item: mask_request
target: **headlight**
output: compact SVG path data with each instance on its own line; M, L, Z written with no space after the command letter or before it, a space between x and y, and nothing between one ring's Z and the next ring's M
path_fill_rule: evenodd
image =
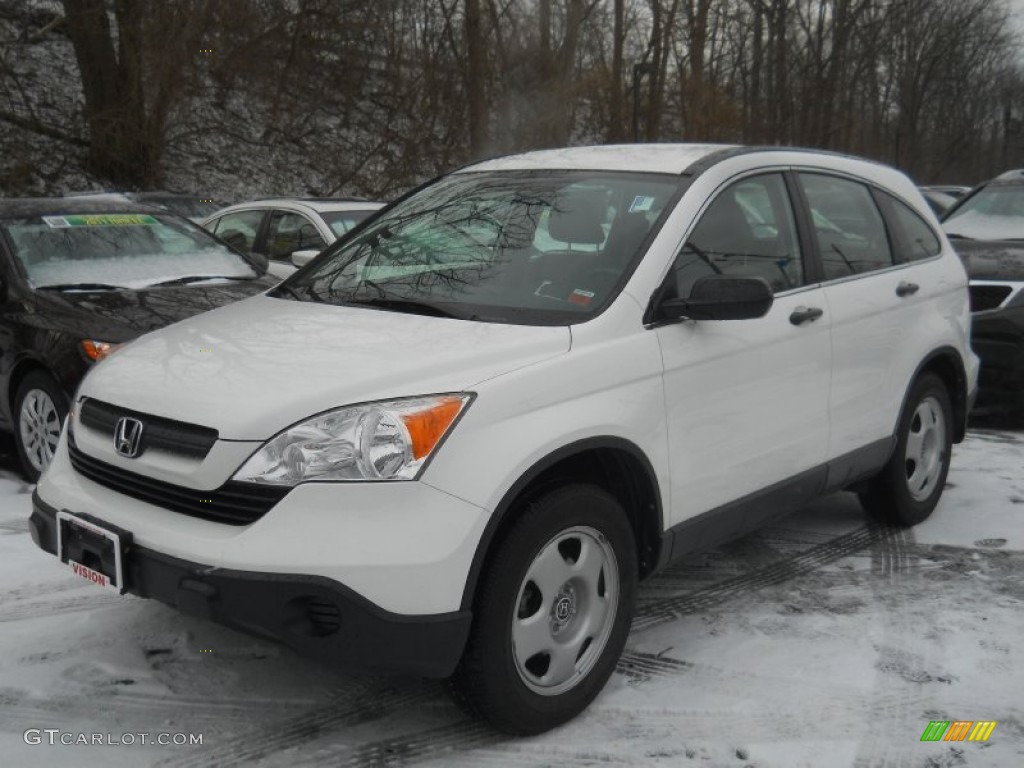
M289 486L308 480L339 481L412 480L416 477L426 461L473 397L468 392L384 401L336 409L320 414L287 429L264 444L235 474L234 480Z
M80 341L81 347L86 356L93 362L99 362L107 357L123 345L90 339L84 339Z

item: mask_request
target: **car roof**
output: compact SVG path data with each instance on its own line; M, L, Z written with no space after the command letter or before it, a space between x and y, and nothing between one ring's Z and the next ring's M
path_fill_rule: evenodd
M820 168L874 175L903 186L910 183L904 174L876 161L831 151L781 146L751 146L724 144L686 144L659 143L655 144L604 145L535 151L487 160L461 168L459 172L502 170L578 170L623 171L695 175L722 161L736 157L761 155L757 162L766 160L765 155L772 155L771 161L785 164L802 165L810 161Z
M58 198L0 198L0 217L20 217L46 215L123 213L158 213L166 215L167 212L145 205L118 198L113 195L88 195Z
M631 171L682 174L696 163L713 155L739 149L738 145L714 144L663 144L606 145L539 150L486 160L463 168L459 172L469 172L499 170L534 170L545 169Z
M211 214L210 218L238 210L278 208L300 210L305 209L317 212L354 211L373 211L383 207L385 203L376 201L331 199L319 198L308 199L290 198L266 198L233 204Z
M992 181L1024 181L1024 169L1014 169L1002 173L995 177Z

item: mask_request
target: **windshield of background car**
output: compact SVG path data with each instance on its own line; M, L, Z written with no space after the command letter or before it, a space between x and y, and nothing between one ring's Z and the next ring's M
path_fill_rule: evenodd
M31 284L38 288L49 286L82 283L98 283L124 288L140 288L185 277L254 278L258 273L244 259L192 223L171 215L131 213L104 214L57 214L0 220L15 254Z
M368 305L378 308L486 321L543 325L568 324L584 321L599 312L616 294L640 257L641 247L663 221L686 181L678 176L610 172L504 171L453 174L419 191L371 222L365 229L289 279L274 295L326 303Z
M345 234L376 211L370 210L359 210L357 211L332 211L322 212L320 215L332 230L336 238L338 238Z
M950 237L960 237L985 240L1013 240L1024 239L1024 185L993 182L967 199L943 221L943 228Z

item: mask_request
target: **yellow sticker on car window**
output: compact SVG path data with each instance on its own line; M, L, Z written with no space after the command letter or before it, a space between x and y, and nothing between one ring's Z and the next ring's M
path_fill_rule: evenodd
M94 214L87 215L43 216L43 221L52 228L87 227L112 226L137 226L154 225L159 222L154 216L143 214Z

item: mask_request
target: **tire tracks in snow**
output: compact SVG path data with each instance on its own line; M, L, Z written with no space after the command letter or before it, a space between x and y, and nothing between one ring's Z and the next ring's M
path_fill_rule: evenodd
M85 611L91 611L120 604L125 600L123 596L105 592L100 592L94 588L97 594L85 594L79 597L71 597L52 600L24 601L19 601L7 607L0 607L0 623L20 621L37 618L46 618L66 614Z
M382 683L377 679L347 692L334 701L312 707L281 721L262 724L255 729L221 741L217 746L197 754L177 756L156 763L161 768L200 768L204 766L246 766L270 755L307 744L311 740L345 727L379 719L399 710L442 698L442 692L437 684L421 681L420 685L407 686Z
M195 768L199 766L232 766L248 764L309 742L339 729L386 716L407 708L422 707L443 695L437 686L410 689L386 688L382 691L368 690L364 696L349 697L326 707L318 707L231 739L200 755L161 762L162 768ZM760 588L774 586L861 551L888 538L890 530L871 523L782 559L765 567L684 594L651 601L639 609L632 630L641 631L740 597ZM311 751L313 764L329 763L352 767L397 765L485 747L507 757L503 737L485 724L470 720L457 720L439 727L361 744L329 746ZM694 666L689 662L628 650L617 665L619 673L637 680L684 674Z
M855 554L884 540L890 535L889 529L873 523L861 527L759 570L728 579L688 593L646 603L637 612L632 624L632 632L640 632L685 616L720 604L762 588L779 584L811 572L845 557Z

